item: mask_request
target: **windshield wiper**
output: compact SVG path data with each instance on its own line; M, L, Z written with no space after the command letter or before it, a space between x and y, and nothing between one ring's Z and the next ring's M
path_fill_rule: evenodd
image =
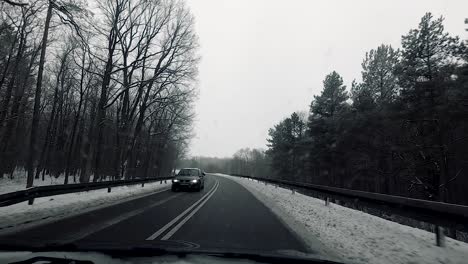
M272 254L274 255L265 254L243 253L233 253L207 253L207 255L217 257L235 259L246 259L251 260L257 262L280 264L281 263L287 263L320 264L344 264L338 262L327 260L315 258L307 257L292 256L282 255Z
M31 264L40 263L59 264L94 264L94 262L86 260L78 260L67 258L48 257L42 256L38 256L26 260L15 262L10 262L10 264Z
M246 259L258 262L269 263L287 263L322 264L341 264L343 263L318 258L314 256L299 256L278 254L262 253L258 253L250 251L246 251L242 252L225 250L183 249L166 248L154 245L131 246L115 245L110 244L100 245L85 245L81 246L73 243L66 244L52 243L47 243L39 247L33 246L20 246L16 245L2 246L2 251L8 250L15 251L50 252L54 251L69 252L95 252L108 255L115 257L155 257L167 255L177 256L182 258L191 255L195 255L234 259ZM37 263L31 259L24 262L15 262L20 263L30 264ZM50 262L53 263L71 263L69 262ZM74 262L77 263L93 263L91 262Z

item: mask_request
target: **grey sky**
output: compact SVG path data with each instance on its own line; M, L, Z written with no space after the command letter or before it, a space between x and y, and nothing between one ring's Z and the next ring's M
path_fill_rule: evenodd
M415 0L378 1L374 0L358 1L354 0L330 1L294 0L287 1L271 0L186 0L196 18L196 29L199 35L201 47L200 52L202 58L199 78L200 96L196 107L197 117L195 128L196 136L191 145L191 155L227 157L242 147L265 147L268 129L294 111L307 111L313 96L321 91L324 76L334 69L342 75L348 87L353 79L360 79L361 64L365 52L383 43L399 48L401 36L417 26L421 18L427 10L437 16L444 15L446 29L452 33L466 39L464 20L468 15L468 1L457 0L443 1Z

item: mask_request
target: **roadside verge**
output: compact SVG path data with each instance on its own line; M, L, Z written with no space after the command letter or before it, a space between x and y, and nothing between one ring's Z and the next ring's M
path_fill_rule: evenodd
M170 183L165 183L155 182L145 184L145 188L138 185L116 187L112 188L112 192L108 194L107 189L101 189L84 192L66 194L37 198L33 205L28 205L27 201L20 203L4 207L0 207L0 235L5 235L21 231L69 217L73 217L85 213L96 210L116 204L136 199L162 191L170 189Z

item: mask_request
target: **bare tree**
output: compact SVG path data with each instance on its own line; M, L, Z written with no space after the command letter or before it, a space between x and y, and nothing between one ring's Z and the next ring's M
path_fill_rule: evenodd
M71 175L74 181L87 182L94 173L94 181L103 180L107 177L115 178L152 177L171 172L177 158L183 154L191 136L192 106L196 97L197 53L198 46L192 16L186 6L179 0L148 1L142 0L99 0L97 12L102 15L93 17L86 9L85 0L41 0L27 2L19 6L4 3L5 8L0 13L1 41L6 43L0 49L0 92L2 100L0 104L0 143L9 142L0 147L0 170L12 174L17 166L25 166L28 172L27 187L32 187L34 178L57 177L64 175L63 183L67 184ZM29 142L20 139L29 137Z
M14 6L23 7L29 4L26 3L23 3L10 0L1 0L4 2L10 5Z

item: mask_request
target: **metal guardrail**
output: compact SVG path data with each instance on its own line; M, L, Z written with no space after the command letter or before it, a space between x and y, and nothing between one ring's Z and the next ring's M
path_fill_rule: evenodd
M468 206L431 201L384 194L375 193L311 184L291 181L263 178L231 174L233 176L241 177L284 186L298 190L303 190L315 192L326 199L331 198L337 201L347 203L362 204L398 215L436 225L450 228L464 232L468 232Z
M33 204L34 199L37 198L50 196L69 193L73 193L107 188L109 193L112 187L124 186L129 185L141 184L160 181L166 181L174 177L160 177L158 178L151 178L127 180L106 181L98 182L84 183L61 185L53 185L33 187L28 189L19 191L2 194L0 196L0 207L2 207L26 201L29 201L29 204Z

